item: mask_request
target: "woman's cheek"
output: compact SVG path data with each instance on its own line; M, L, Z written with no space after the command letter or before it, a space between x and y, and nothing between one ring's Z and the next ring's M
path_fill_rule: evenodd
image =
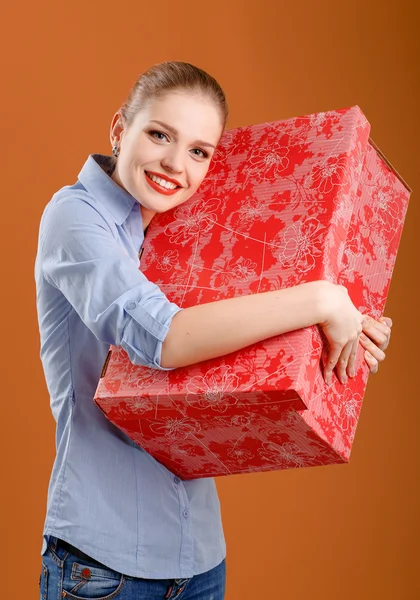
M208 172L209 166L209 164L207 164L204 168L200 169L200 170L197 174L195 181L196 182L195 189L197 189L201 184L205 178Z

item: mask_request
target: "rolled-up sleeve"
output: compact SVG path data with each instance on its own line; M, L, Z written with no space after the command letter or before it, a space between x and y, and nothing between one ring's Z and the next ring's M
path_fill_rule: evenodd
M41 222L39 244L43 274L47 281L61 292L85 324L99 340L105 343L123 347L132 363L165 370L161 365L162 344L168 332L172 318L181 308L168 300L158 286L147 279L114 236L109 225L102 215L91 205L81 200L71 198L48 206L43 215Z

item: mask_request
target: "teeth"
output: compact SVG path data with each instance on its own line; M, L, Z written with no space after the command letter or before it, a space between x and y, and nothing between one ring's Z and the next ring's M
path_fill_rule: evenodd
M164 187L168 189L174 189L178 186L161 178L152 174L148 173L149 177L155 182Z

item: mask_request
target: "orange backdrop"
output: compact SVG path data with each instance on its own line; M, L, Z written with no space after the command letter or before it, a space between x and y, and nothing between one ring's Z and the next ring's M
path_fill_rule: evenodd
M138 75L150 65L168 59L187 60L207 70L218 79L226 91L231 108L230 127L273 120L358 104L372 124L372 138L414 189L396 263L385 313L395 320L390 347L378 374L370 379L349 465L236 476L218 479L228 550L227 600L269 599L412 600L419 597L419 470L418 427L420 415L417 374L418 302L418 242L420 166L419 155L419 58L418 25L407 0L356 0L350 3L326 1L227 0L202 3L162 0L156 3L74 0L70 3L47 0L35 2L17 0L2 7L1 70L2 212L2 343L1 352L2 410L2 476L1 509L3 578L0 596L9 600L36 599L48 482L55 450L55 429L40 361L33 272L39 220L43 207L58 188L73 183L89 152L110 153L109 122Z

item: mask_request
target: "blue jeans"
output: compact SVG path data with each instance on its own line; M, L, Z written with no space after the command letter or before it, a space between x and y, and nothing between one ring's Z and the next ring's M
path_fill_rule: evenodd
M129 576L113 570L82 553L75 548L61 542L52 536L47 549L42 557L42 566L40 578L40 600L57 600L65 598L69 600L89 599L102 600L164 600L223 600L225 593L225 584L226 572L225 561L213 569L205 573L197 575L189 579L146 579Z

